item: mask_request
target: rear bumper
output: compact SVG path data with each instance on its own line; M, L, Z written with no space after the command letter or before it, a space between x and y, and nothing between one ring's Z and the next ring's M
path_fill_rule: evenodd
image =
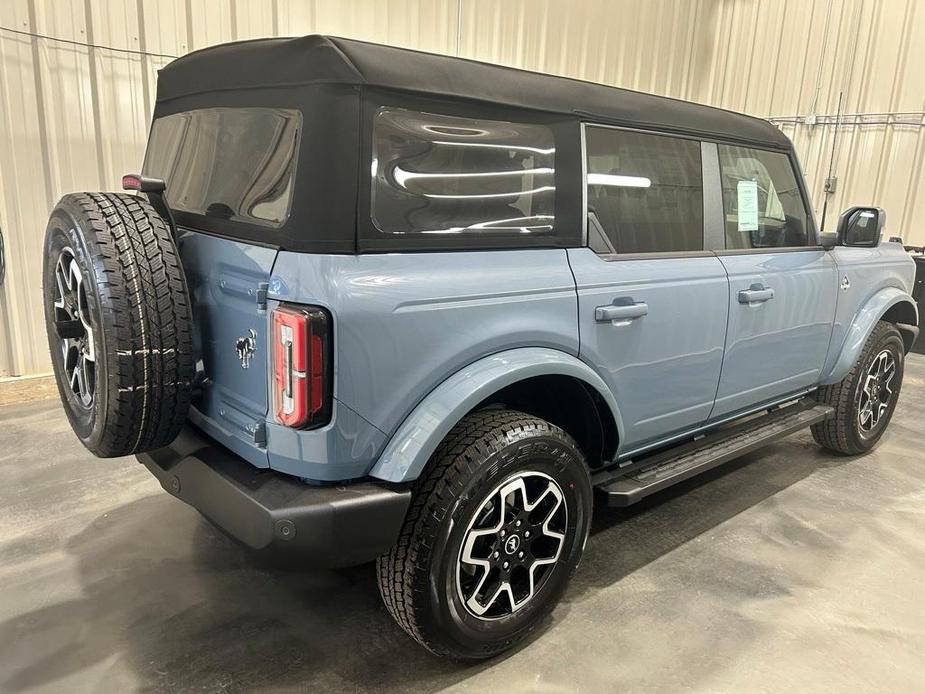
M315 487L304 483L296 478L270 470L255 468L227 449L211 441L197 430L187 425L171 446L137 456L168 492L195 508L233 537L256 550L273 545L290 549L320 566L346 566L366 562L388 551L396 541L410 501L410 491L367 482L336 486Z

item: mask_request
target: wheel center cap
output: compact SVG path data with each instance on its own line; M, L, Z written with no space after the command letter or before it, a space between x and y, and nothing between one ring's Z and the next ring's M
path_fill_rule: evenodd
M520 547L521 543L521 538L517 535L510 535L505 542L504 548L507 555L511 555L517 552Z

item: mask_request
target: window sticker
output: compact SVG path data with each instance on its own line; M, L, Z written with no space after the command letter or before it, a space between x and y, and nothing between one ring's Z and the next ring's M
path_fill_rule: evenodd
M759 227L758 218L758 189L757 182L753 181L739 181L737 185L737 196L738 228L738 232L747 232L758 231Z

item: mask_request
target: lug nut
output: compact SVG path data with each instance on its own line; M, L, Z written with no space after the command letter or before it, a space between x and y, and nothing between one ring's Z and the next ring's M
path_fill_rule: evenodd
M525 552L521 551L519 552L518 553L518 558L521 559L524 557L524 553Z
M522 525L522 521L521 520L517 520L515 524L516 527L520 527Z
M500 535L502 538L506 536L506 532L503 528L500 532Z
M494 558L498 558L500 556L498 551L495 551L493 555Z
M504 570L507 570L509 567L509 562L505 561L502 566Z
M524 533L524 537L527 538L531 537L530 536L530 532L531 531L527 530Z

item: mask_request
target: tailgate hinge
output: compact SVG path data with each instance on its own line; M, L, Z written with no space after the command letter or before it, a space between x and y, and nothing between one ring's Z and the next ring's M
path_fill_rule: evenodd
M256 300L258 311L266 311L267 307L267 299L269 284L266 282L259 282L256 291Z

